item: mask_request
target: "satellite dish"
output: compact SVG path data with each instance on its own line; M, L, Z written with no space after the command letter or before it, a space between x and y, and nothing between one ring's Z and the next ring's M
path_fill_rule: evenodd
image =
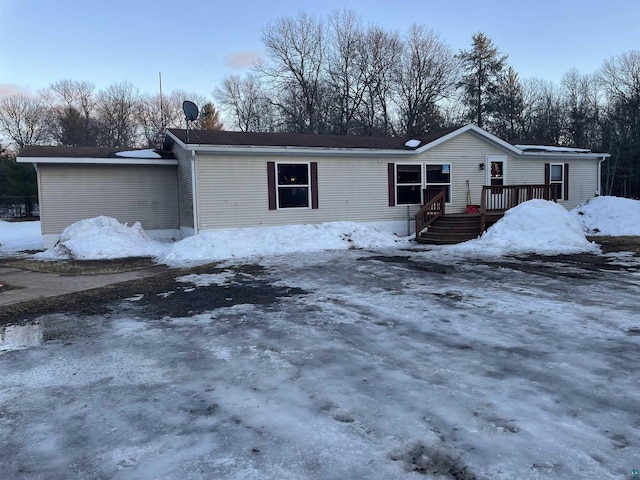
M186 142L189 143L189 122L193 122L198 118L199 110L196 104L190 101L186 100L183 103L183 111L185 115L186 125Z
M185 119L188 121L194 121L198 118L199 110L196 104L190 101L186 100L183 103L183 111L185 115Z

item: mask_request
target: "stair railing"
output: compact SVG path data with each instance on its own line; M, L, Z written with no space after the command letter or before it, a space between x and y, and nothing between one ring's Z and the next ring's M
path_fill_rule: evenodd
M425 203L415 216L415 233L417 239L421 232L430 225L437 219L445 214L445 201L446 189L430 189L424 189L423 194L425 199Z

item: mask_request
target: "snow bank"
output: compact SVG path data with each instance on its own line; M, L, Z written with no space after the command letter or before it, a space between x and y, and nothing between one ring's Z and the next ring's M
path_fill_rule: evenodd
M584 231L591 235L630 236L640 236L640 201L623 198L608 196L599 196L591 199L584 204L578 206L571 211L571 215L583 226Z
M138 256L148 256L156 258L159 262L174 266L206 263L220 260L279 255L354 248L370 248L391 246L407 240L351 222L336 222L317 225L298 225L206 231L172 244L160 243L149 239L138 222L129 227L110 217L102 216L76 222L65 229L56 245L35 257L43 259L64 259L69 258L81 260L119 258Z
M370 248L394 246L399 242L408 241L392 234L383 232L351 222L332 222L318 225L297 225L206 231L196 236L187 238L170 246L167 252L159 261L174 266L188 264L203 263L234 258L260 257L298 253L308 253L326 250L338 250L352 248Z
M82 220L71 225L64 230L55 246L41 253L36 254L36 258L47 259L60 259L95 260L145 256L154 257L162 254L166 247L158 242L152 241L147 237L138 221L130 227L120 223L114 218L106 216L100 216L94 218Z
M42 239L39 221L21 222L8 222L0 220L0 254L14 253L26 250L37 250L42 248Z
M542 200L529 200L507 211L504 217L486 231L480 238L446 248L457 253L470 253L488 255L507 255L529 253L550 254L568 254L586 252L596 253L600 251L599 247L586 239L581 226L565 208L554 202Z

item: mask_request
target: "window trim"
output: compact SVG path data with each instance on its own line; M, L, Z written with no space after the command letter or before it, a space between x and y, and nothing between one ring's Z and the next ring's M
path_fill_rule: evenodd
M423 205L424 201L424 189L431 187L449 187L449 201L445 201L445 205L451 205L453 202L453 162L447 161L423 161L421 162L410 162L394 163L393 172L393 182L394 186L393 191L389 190L390 200L390 206L407 206ZM435 166L449 165L449 183L427 183L426 169L426 165ZM420 167L421 183L398 183L398 166L413 166L418 164ZM417 184L420 189L420 203L399 203L398 187L403 186L416 186ZM394 194L394 201L395 205L391 205L391 194Z
M562 200L565 199L565 163L549 163L549 184L555 184L559 185L557 195L558 200ZM560 166L561 176L561 180L552 180L552 172L554 166Z
M406 163L394 163L394 191L395 195L396 205L401 206L423 205L423 194L422 190L424 189L424 168L423 163L419 163L413 162ZM420 183L398 183L398 166L420 166ZM412 186L416 186L416 184L419 188L420 196L420 203L401 203L399 200L398 188L401 187Z
M276 210L291 210L312 209L312 187L311 162L292 161L288 162L275 162L275 196ZM285 185L279 184L279 165L306 165L307 169L307 184ZM307 206L289 207L280 207L280 188L307 188Z
M507 181L508 173L508 160L507 156L497 155L486 155L485 165L486 177L485 181L487 186L492 186L491 179L493 178L491 175L491 163L502 163L502 186L508 185Z
M453 176L453 166L452 162L438 162L433 161L429 162L424 162L424 188L429 188L429 186L439 187L437 186L449 187L449 200L447 203L445 195L445 205L451 205L453 202L453 184L452 180ZM449 183L427 183L426 166L429 165L445 165L445 164L449 165Z

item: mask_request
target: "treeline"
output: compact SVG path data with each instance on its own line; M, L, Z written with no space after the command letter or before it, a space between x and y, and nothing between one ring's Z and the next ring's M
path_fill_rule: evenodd
M297 132L314 134L415 136L472 121L507 141L582 147L613 154L604 164L603 193L640 198L640 51L633 50L606 61L598 71L586 74L570 69L558 84L537 78L521 79L507 58L484 33L476 33L468 49L455 52L433 31L421 25L412 25L404 34L363 23L355 13L344 9L322 19L303 14L279 19L264 26L262 40L266 57L243 76L228 75L212 93L230 128L245 131ZM183 127L182 101L188 98L203 106L196 128L223 128L215 106L200 95L176 91L162 97L142 94L129 83L115 84L97 93L90 83L64 80L51 85L36 98L16 96L0 100L0 129L16 146L35 144L127 146L157 146L164 127Z
M18 148L30 145L91 146L114 147L156 147L161 144L164 128L184 128L185 122L182 103L185 99L196 100L201 106L200 115L193 128L208 129L221 129L223 125L213 104L200 95L181 91L174 91L167 95L155 95L143 94L134 86L127 82L113 84L97 92L93 84L84 81L62 80L50 85L34 97L19 95L8 96L0 100L0 131Z

